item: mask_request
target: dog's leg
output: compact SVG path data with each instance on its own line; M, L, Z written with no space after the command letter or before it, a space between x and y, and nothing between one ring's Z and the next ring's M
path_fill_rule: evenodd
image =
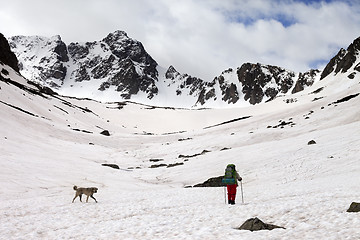
M78 193L76 193L74 198L73 199L72 203L73 203L75 199L79 196ZM81 200L81 197L80 198Z
M86 203L87 202L88 202L89 195L87 195Z
M97 200L92 196L94 195L89 196L94 199L97 204Z
M79 195L80 201L81 203L82 201L82 194Z

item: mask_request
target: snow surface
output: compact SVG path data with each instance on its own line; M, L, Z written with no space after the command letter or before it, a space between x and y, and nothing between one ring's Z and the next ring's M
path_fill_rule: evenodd
M28 79L39 80L43 74L40 69L43 69L44 61L46 66L52 66L58 61L58 57L54 52L55 47L57 46L57 42L61 41L61 36L57 35L50 38L39 36L17 36L13 37L14 40L13 44L17 46L12 46L12 50L15 50L15 54L21 54L21 69L22 75ZM50 82L53 82L60 86L62 82L58 79L53 78L48 80L47 84L50 84Z
M95 101L49 96L45 98L22 90L10 84L0 81L0 204L0 239L335 239L360 239L360 214L346 212L352 201L360 202L360 164L359 160L360 144L360 96L338 104L332 103L347 96L360 93L360 79L358 73L352 81L342 75L329 77L316 83L310 88L291 96L280 97L268 103L244 108L191 110L183 109L155 108L139 104L127 103L121 108L118 103L100 103ZM225 167L229 163L235 163L243 180L243 194L245 203L241 204L241 191L238 187L237 204L232 206L224 204L224 188L183 188L223 174ZM266 222L287 228L268 231L249 232L235 229L248 219L257 217ZM71 203L74 196L73 185L85 187L95 186L100 190L94 195L98 203L90 199L88 203L76 201ZM0 66L11 73L8 77L32 88L23 78L17 75L8 67ZM152 164L167 164L184 163L174 167L150 168ZM102 166L103 163L119 164L120 170ZM246 116L250 118L216 126L215 125ZM205 150L209 151L196 157L180 158L180 154L189 156L201 153ZM276 128L282 121L295 123L292 128L289 124ZM99 133L106 128L112 136L104 136ZM27 114L12 106L20 108L37 116ZM315 140L318 144L308 145L309 140ZM312 93L321 87L325 88L317 94ZM155 163L150 159L161 159ZM293 101L285 103L290 97Z

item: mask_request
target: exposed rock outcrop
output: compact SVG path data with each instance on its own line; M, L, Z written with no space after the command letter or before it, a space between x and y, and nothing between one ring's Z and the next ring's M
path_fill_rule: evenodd
M278 93L287 93L294 83L295 73L284 69L279 67L267 65L246 63L241 66L237 71L239 82L243 84L242 92L245 94L244 99L245 101L249 99L250 104L254 104L262 102L263 98L266 97L270 100L274 99Z
M263 222L258 218L255 217L247 220L237 229L242 230L257 231L262 230L272 230L276 228L280 228L285 229L284 227L276 226L278 225L268 224Z
M360 212L360 203L354 202L352 202L348 210L346 211L349 212Z
M11 67L12 68L17 72L19 72L18 61L17 57L15 55L11 50L8 42L6 38L0 32L0 62Z
M202 183L194 185L193 187L219 187L226 186L226 184L222 183L222 179L224 178L223 174L222 176L216 177L211 178Z
M294 87L292 91L293 94L304 90L306 86L310 86L314 83L315 79L315 78L320 72L321 71L316 69L312 69L304 73L299 73L299 75Z
M336 56L334 56L326 66L323 71L321 75L321 79L325 78L327 76L331 73L334 72L335 75L339 73L339 72L344 73L346 72L353 66L357 59L357 55L359 54L360 50L360 37L353 41L346 50L342 48L338 53ZM353 68L360 73L360 64L359 64Z

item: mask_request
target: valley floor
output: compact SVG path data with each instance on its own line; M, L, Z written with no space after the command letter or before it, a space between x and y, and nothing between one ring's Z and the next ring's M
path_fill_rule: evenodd
M91 198L88 203L80 203L78 199L71 205L72 196L71 191L40 191L38 196L24 198L20 196L17 200L1 200L1 212L0 239L250 239L360 239L360 219L357 213L345 213L349 204L349 200L358 198L358 194L349 189L334 189L330 191L320 192L297 189L270 189L263 194L250 189L244 183L245 204L241 204L240 192L237 197L238 204L233 206L224 204L224 188L196 188L191 189L177 188L167 188L137 191L131 191L115 190L116 187L101 189L97 195L97 205ZM287 228L264 231L251 232L237 229L246 219L256 217L266 222Z
M5 81L0 81L0 127L0 239L207 239L257 239L271 240L304 239L349 240L360 239L360 213L346 213L351 202L360 202L360 166L359 162L360 144L360 86L359 82L335 81L319 82L314 88L292 96L292 102L287 104L288 97L280 97L268 103L242 109L208 109L196 110L155 108L136 104L105 103L54 96L45 96ZM223 175L227 163L234 163L243 179L244 205L241 201L241 192L238 187L237 204L233 206L225 204L224 188L184 188ZM269 231L248 232L235 229L248 219L254 218L286 228ZM74 196L73 185L84 187L98 187L99 191L94 195L98 203L90 199L89 203L71 202ZM13 76L29 88L34 87L18 76ZM104 163L119 165L119 169L104 167ZM109 130L110 136L99 134L104 130ZM325 88L316 95L312 91ZM316 144L308 145L312 139Z

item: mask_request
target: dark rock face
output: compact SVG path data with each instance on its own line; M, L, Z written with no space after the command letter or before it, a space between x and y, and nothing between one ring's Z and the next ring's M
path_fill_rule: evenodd
M62 83L66 76L67 72L67 67L65 66L65 62L69 61L67 49L66 44L61 40L60 36L55 36L53 41L52 52L51 56L49 58L44 56L40 60L38 68L41 71L43 79L54 79L59 80L60 84ZM60 85L54 82L55 83L51 83L51 86L56 87Z
M211 99L215 99L216 101L217 96L215 92L215 90L213 86L216 84L216 79L217 81L216 77L212 82L206 82L202 87L201 91L200 91L197 99L196 104L204 105L207 101Z
M360 51L360 37L356 39L348 46L347 51L342 60L342 61L339 62L335 70L335 73L337 73L341 71L343 73L347 72L350 68L355 62L356 60L356 56Z
M57 55L57 59L61 62L68 62L69 60L67 48L65 43L59 38L56 42L56 47L55 45L54 51Z
M156 69L157 65L156 61L147 53L141 43L128 37L126 33L122 31L117 31L105 37L102 41L108 45L111 52L115 57L111 62L113 67L114 61L118 66L119 71L111 78L106 82L108 86L114 85L117 86L117 91L126 93L121 94L122 98L129 99L134 94L136 94L140 91L147 93L148 98L151 99L158 91L155 81L157 81L158 73ZM109 66L105 65L105 73ZM141 68L141 73L136 69ZM102 71L101 67L99 70Z
M218 97L222 97L221 100L229 104L232 103L232 104L237 102L240 98L239 97L238 87L234 83L228 82L226 78L227 78L226 75L229 74L233 73L233 69L229 69L224 71L223 72L220 76L214 78L214 80L205 84L199 95L197 102L198 103L202 105L206 103L207 101L211 99L216 100ZM221 93L220 91L221 96L218 96L219 94L216 94L215 85L219 86Z
M76 43L70 43L70 45L68 47L68 51L70 55L70 57L75 61L79 61L77 60L82 59L86 57L89 53L89 49L87 44L84 45L86 46L81 46L80 44Z
M200 93L197 102L198 103L202 104L201 105L205 104L208 100L212 99L215 100L219 97L221 97L221 100L229 104L233 104L237 102L241 99L240 98L239 94L238 87L237 85L227 80L228 75L233 74L234 72L232 68L228 68L230 69L223 71L221 75L214 78L214 80L205 84L204 83L204 87ZM216 93L215 86L218 85L220 89L220 95Z
M338 63L341 62L346 53L346 50L344 49L340 49L340 50L336 56L334 56L326 66L323 71L320 79L322 79L326 77L332 72L333 72Z
M293 94L301 91L304 90L305 86L311 86L314 82L315 78L320 72L320 71L316 69L312 69L304 73L300 73L297 82L296 80L295 86L292 91Z
M248 99L251 104L256 104L262 102L264 96L268 97L270 100L275 98L278 93L287 93L294 83L293 78L295 77L295 73L291 71L288 71L282 68L274 66L257 64L246 63L241 66L237 71L238 79L243 86L242 91L245 94L244 99L246 102ZM265 88L266 84L269 87Z
M309 70L308 72L302 73L301 72L297 78L294 72L275 66L259 64L245 63L235 71L231 68L225 71L219 76L214 78L213 82L204 85L204 87L200 93L197 103L203 104L212 99L216 100L219 95L215 90L215 85L218 85L221 91L221 100L229 104L233 104L241 100L247 101L251 104L257 104L266 101L270 101L277 97L278 95L288 93L292 88L292 93L299 92L312 85L320 72L319 70ZM231 76L236 74L237 82L230 82ZM243 99L241 99L241 94L243 95Z
M19 72L18 61L18 60L15 55L10 49L9 43L8 42L6 38L0 32L0 62L4 63L4 64L9 66L15 70L17 72Z
M176 93L177 97L178 96L185 94L203 99L203 95L206 87L211 86L211 83L205 81L199 78L193 77L187 74L182 74L177 71L173 66L170 66L167 70L165 74L165 78L168 83L168 86L173 85L177 86ZM205 103L205 100L201 102Z
M180 73L176 71L176 69L171 65L168 69L165 74L165 78L168 79L174 80L176 77L180 76Z
M247 220L237 229L242 230L256 231L263 230L272 230L276 228L280 228L285 229L285 228L271 224L268 224L261 221L260 219L256 218L252 218Z
M239 100L239 96L236 85L232 83L231 84L223 89L222 89L224 94L222 100L229 103L235 103Z
M360 51L360 37L356 39L355 39L352 44L351 43L347 49L348 50L342 49L340 50L337 55L332 58L325 68L321 75L321 79L325 78L327 76L331 73L333 72L336 74L340 72L343 73L347 72L353 65L356 61L357 57L357 55ZM354 70L359 71L358 67L356 66Z
M239 99L239 94L237 88L237 86L233 83L226 83L225 80L224 75L223 77L222 75L214 79L217 80L219 82L220 88L222 92L222 100L228 103L236 103ZM233 70L231 69L229 69L226 71L222 73L226 73L233 72Z

